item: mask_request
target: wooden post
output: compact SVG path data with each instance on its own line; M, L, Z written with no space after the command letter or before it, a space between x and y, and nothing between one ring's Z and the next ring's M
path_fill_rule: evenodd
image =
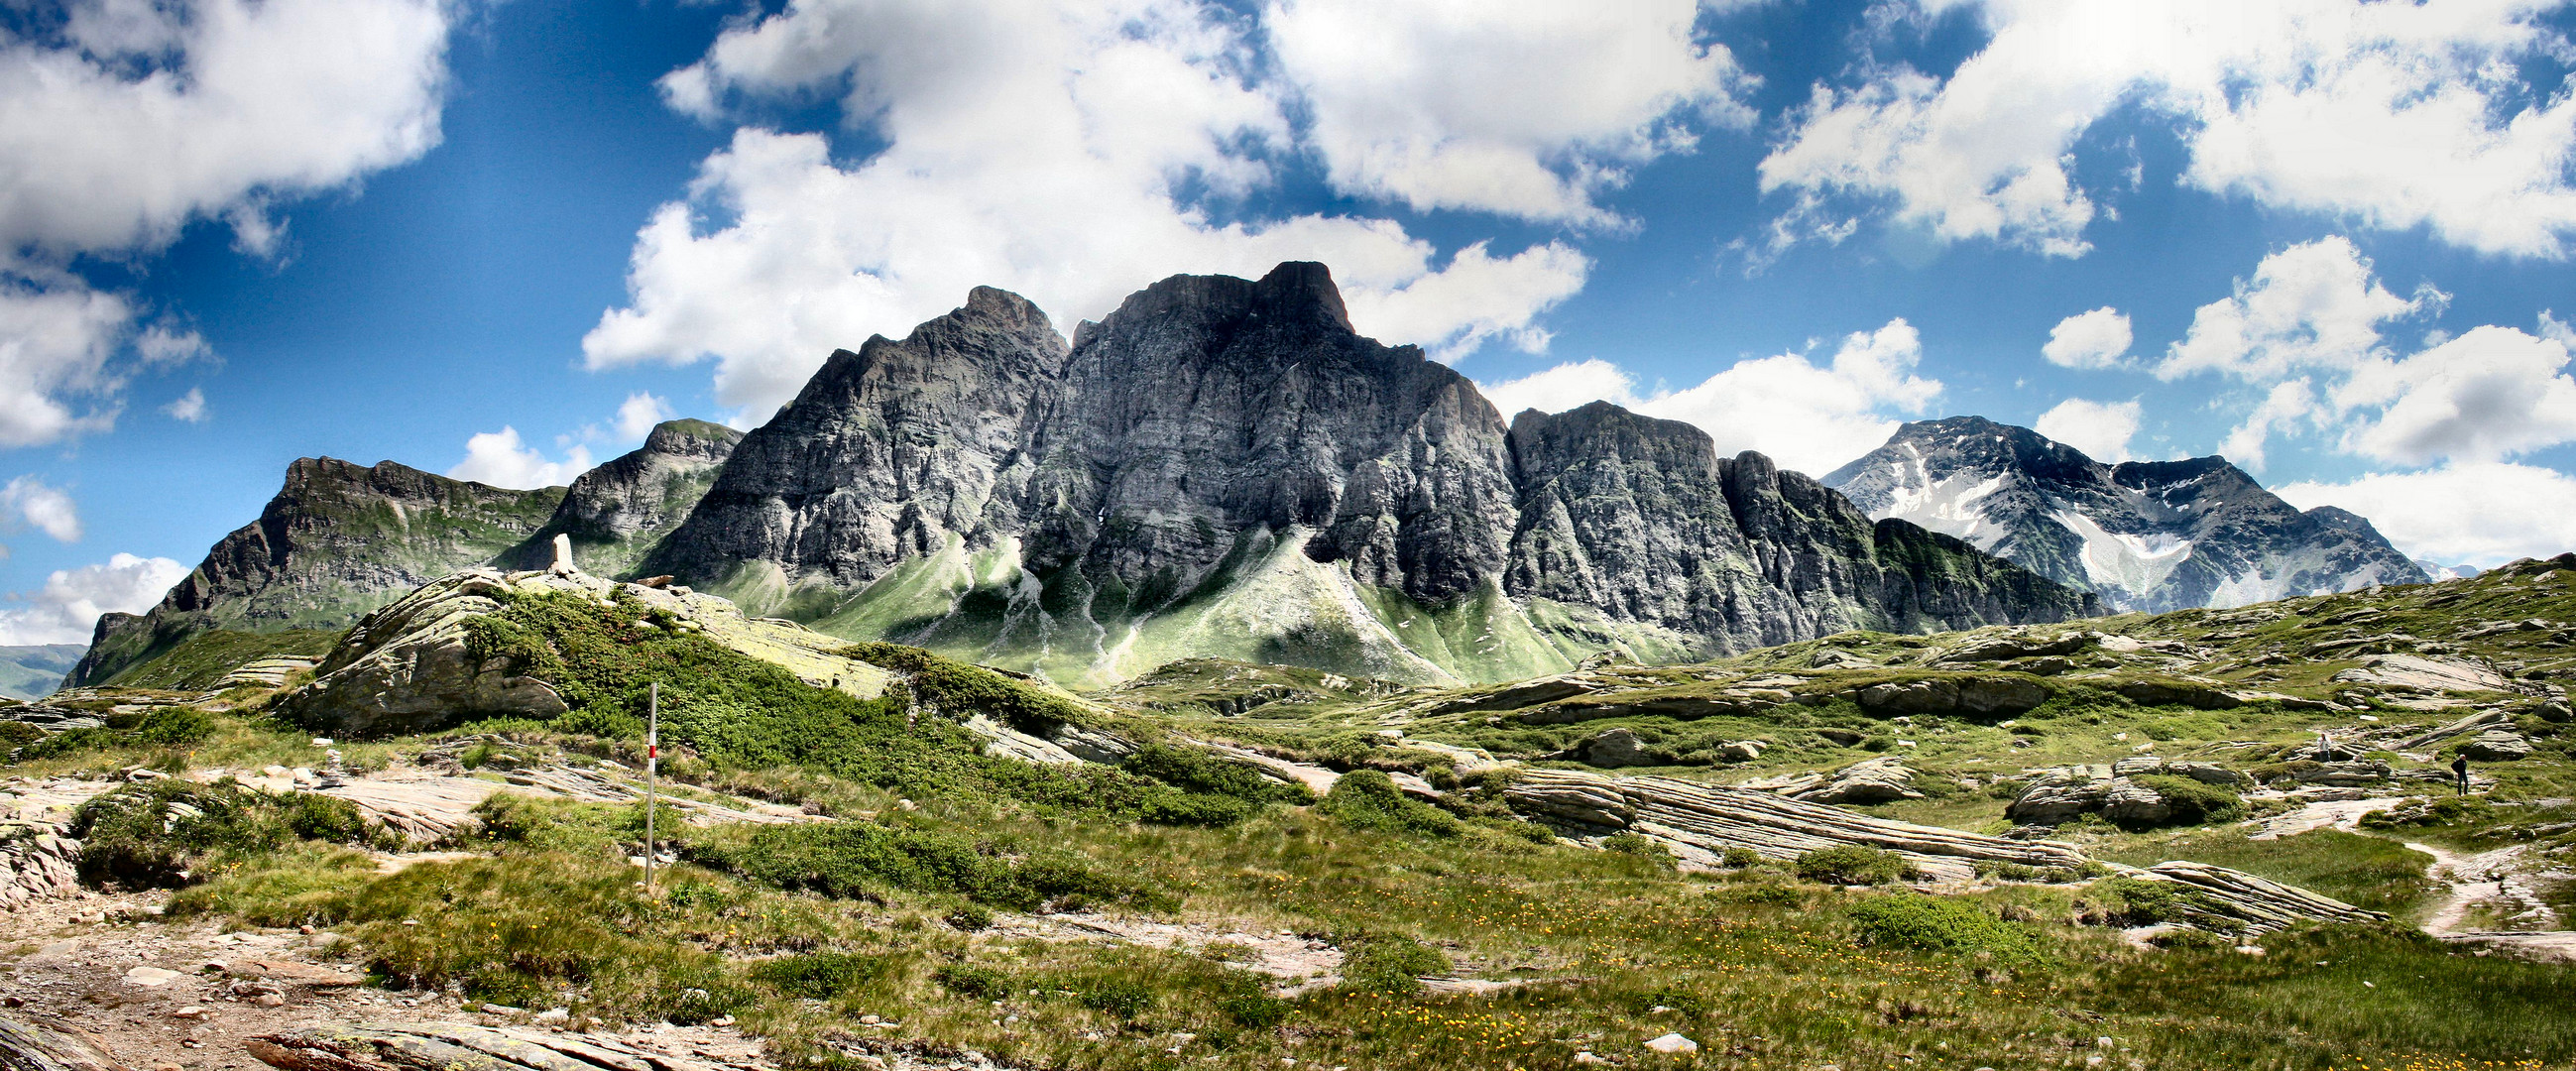
M648 703L646 821L646 850L644 862L645 883L649 897L655 892L655 869L657 849L655 830L655 818L658 760L658 681L649 684Z

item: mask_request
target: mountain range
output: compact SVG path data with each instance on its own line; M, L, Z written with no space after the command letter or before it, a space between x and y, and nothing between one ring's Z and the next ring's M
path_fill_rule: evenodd
M2095 596L1901 518L1874 520L1844 495L1753 452L1722 459L1700 429L1598 403L1554 416L1530 410L1506 422L1467 379L1409 346L1388 347L1355 332L1325 266L1288 262L1260 279L1175 275L1064 338L1028 300L989 287L900 340L881 337L831 355L794 401L748 435L693 420L662 424L639 449L558 488L512 492L397 466L300 459L258 521L229 535L151 612L106 615L70 684L102 683L203 633L346 625L425 580L466 565L537 566L554 534L572 535L579 562L601 575L664 575L839 637L896 639L1083 688L1113 682L1187 656L1215 655L1426 683L1499 680L1561 670L1604 650L1646 660L1696 658L1851 630L1916 631L2061 620L2100 612Z
M2338 593L2381 584L2426 583L2428 569L2399 552L2363 517L2331 506L2299 511L2222 457L2105 464L2030 430L1971 416L1904 424L1885 445L1823 478L1873 517L1902 519L1959 538L2071 587L2095 592L2113 610L2159 612L2194 607L2231 607L2290 597Z

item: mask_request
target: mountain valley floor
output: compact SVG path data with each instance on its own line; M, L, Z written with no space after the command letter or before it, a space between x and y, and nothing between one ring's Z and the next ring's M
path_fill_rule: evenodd
M454 641L468 671L542 682L554 710L489 711L421 731L358 738L322 718L335 682L406 639L287 637L267 677L166 671L171 689L78 689L9 709L7 864L2 1044L37 1066L548 1071L934 1067L1227 1068L2542 1068L2576 1066L2576 971L2565 920L2576 907L2576 738L2563 686L2576 667L2576 557L2454 580L2244 607L1919 636L1855 632L1686 667L1599 660L1558 676L1478 688L1417 688L1288 667L1193 659L1085 696L885 643L764 662L729 607L586 578L492 573ZM664 739L655 888L641 884L644 684L659 682ZM2450 763L2466 754L2472 792L2457 794ZM267 655L229 637L224 660Z

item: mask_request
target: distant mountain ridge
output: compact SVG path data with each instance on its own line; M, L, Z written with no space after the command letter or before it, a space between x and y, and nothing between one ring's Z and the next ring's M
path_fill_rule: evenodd
M588 557L606 563L631 562L686 514L740 434L717 424L685 419L656 426L643 447L586 472L570 486L517 491L442 476L388 461L370 467L330 458L306 458L290 463L283 486L255 522L228 534L159 604L143 614L103 614L88 651L64 679L65 686L102 684L196 636L217 630L264 633L313 628L341 629L411 589L468 565L544 563L554 533L569 532Z
M1358 336L1324 265L1289 262L1260 279L1177 275L1141 291L1067 342L1033 303L989 287L900 340L878 337L830 356L793 402L746 436L703 422L668 422L640 450L586 473L569 488L511 492L385 465L302 460L260 523L233 534L150 615L109 615L75 681L99 682L198 631L348 622L434 576L469 565L542 566L553 534L571 534L584 569L607 575L671 574L743 605L851 639L890 638L1080 686L1110 683L1184 657L1211 655L1429 683L1506 679L1562 670L1605 648L1643 659L1694 658L1854 629L1918 631L2066 619L2099 611L2096 599L1904 520L1873 521L1840 494L1751 452L1722 460L1703 431L1599 403L1565 414L1523 413L1508 425L1469 380L1420 353Z
M2331 506L2299 511L2219 456L2174 461L2104 464L2036 432L1975 416L1905 424L1881 447L1824 478L1873 517L1904 519L1962 539L2062 583L2097 592L2112 609L2157 612L2194 607L2230 607L2288 597L2335 593L2381 584L2429 582L2427 570L2395 549L2365 518Z
M27 700L49 694L86 651L82 644L47 644L0 646L0 698Z

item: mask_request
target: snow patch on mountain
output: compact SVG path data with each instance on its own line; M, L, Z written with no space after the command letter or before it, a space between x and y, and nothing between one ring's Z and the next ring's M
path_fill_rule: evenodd
M2183 562L2191 557L2194 547L2189 539L2165 533L2131 534L2109 532L2089 516L2063 508L2049 517L2079 535L2083 544L2080 558L2088 581L2097 589L2118 589L2131 593L2145 593L2157 587Z
M1937 480L1931 479L1918 465L1912 474L1915 480L1894 486L1888 508L1875 514L1880 518L1893 516L1963 540L1989 552L2007 531L1991 520L1978 504L2003 487L2010 476L2001 473L1979 481L1973 474L1964 473Z

